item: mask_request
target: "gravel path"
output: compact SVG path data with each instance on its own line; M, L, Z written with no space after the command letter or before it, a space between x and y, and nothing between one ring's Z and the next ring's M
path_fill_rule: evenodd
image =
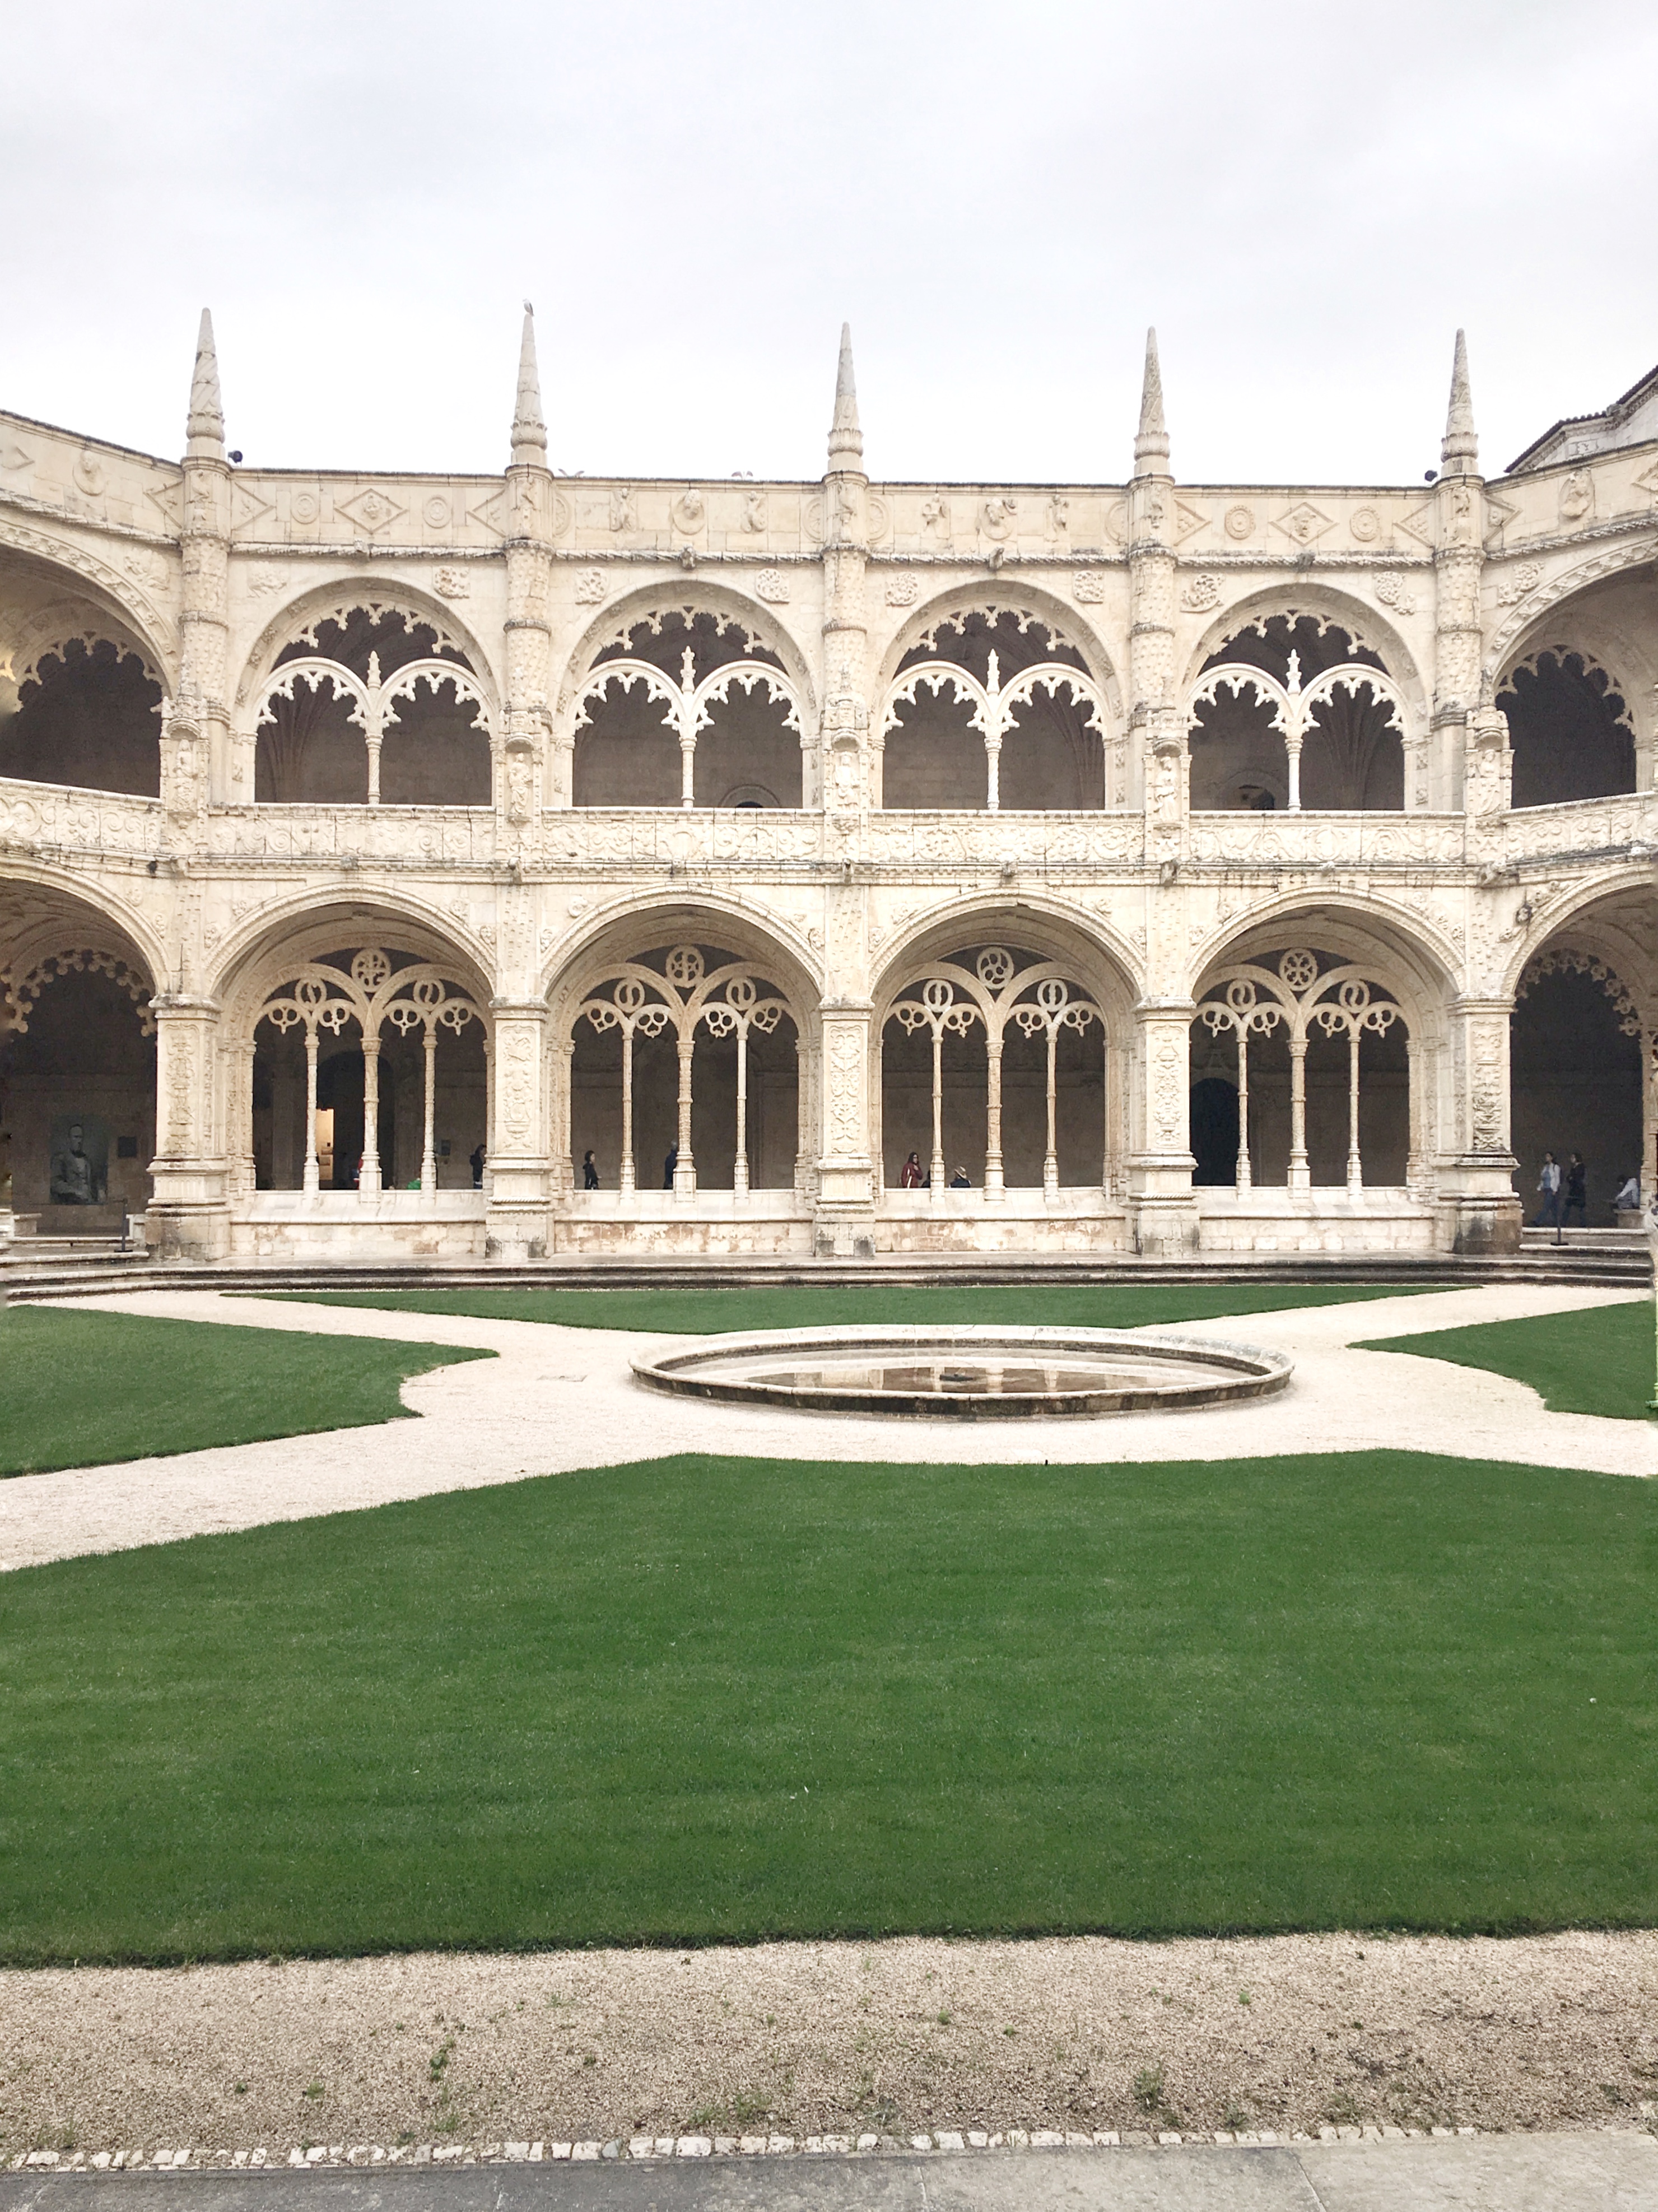
M1658 1474L1658 1443L1643 1423L1546 1412L1529 1388L1503 1377L1437 1361L1348 1349L1354 1340L1627 1302L1629 1293L1503 1285L1178 1324L1179 1333L1232 1338L1286 1350L1297 1364L1294 1382L1279 1398L1228 1409L981 1425L802 1413L669 1399L636 1384L629 1370L635 1352L663 1338L556 1326L234 1297L212 1291L167 1291L73 1302L94 1310L164 1316L237 1326L488 1347L501 1356L412 1377L402 1395L422 1420L11 1480L0 1484L0 1566L9 1567L585 1468L694 1450L792 1458L991 1462L1226 1458L1385 1446L1637 1476Z
M27 2145L112 2149L169 2142L271 2149L309 2143L621 2138L700 2133L760 2136L975 2128L1208 2132L1242 2127L1315 2134L1321 2124L1515 2130L1641 2124L1658 2092L1658 1934L1577 1934L1508 1941L1312 1936L1133 1944L1095 1938L1006 1942L803 1943L681 1952L596 1951L502 1957L436 1955L148 1971L90 1969L16 1972L0 1978L0 2156Z

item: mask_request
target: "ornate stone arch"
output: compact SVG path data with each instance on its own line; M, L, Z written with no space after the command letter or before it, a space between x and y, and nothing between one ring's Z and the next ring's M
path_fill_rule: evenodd
M1102 650L1102 676L1079 641L1069 611L1048 604L1044 593L993 587L957 589L909 619L884 657L882 687L872 706L869 738L881 762L884 805L926 808L940 804L997 811L1005 801L1005 748L1017 773L1007 803L1014 807L1066 805L1054 795L1055 778L1076 777L1077 805L1091 811L1127 800L1121 690ZM955 792L958 777L970 778L980 787ZM969 639L969 624L983 630ZM889 744L902 733L902 749Z
M1113 1188L1128 1142L1127 1069L1132 1060L1133 1009L1138 987L1125 947L1106 944L1096 924L1055 904L990 898L953 902L914 919L872 978L869 1090L872 1100L884 1100L885 1046L892 1024L932 1046L932 1155L928 1187L932 1200L942 1200L941 1069L945 1036L982 1040L985 1052L985 1201L999 1205L1005 1189L1001 1081L1004 1046L1017 1035L1045 1057L1046 1124L1041 1186L1050 1196L1060 1188L1055 1115L1056 1056L1061 1037L1072 1032L1101 1056L1101 1187ZM884 1105L873 1117L878 1153Z
M7 518L0 518L0 547L21 555L25 568L62 587L63 595L88 603L126 633L170 702L176 689L178 641L174 625L131 574L124 574L85 549ZM156 556L168 571L168 581L155 589L170 589L173 562L159 551Z
M957 946L1006 941L1081 970L1079 980L1116 1023L1127 1020L1142 987L1134 948L1099 919L1057 901L986 894L975 899L953 896L908 916L882 949L872 976L870 998L878 1018L884 1017L908 972L944 956L950 942Z
M1124 720L1121 676L1103 635L1079 609L1023 577L999 576L991 580L957 584L909 610L884 648L876 674L876 697L883 698L897 675L902 663L930 634L971 612L1005 611L1042 626L1072 647L1082 659L1084 668L1108 702L1114 726Z
M781 623L727 589L683 586L629 595L589 628L562 683L553 723L556 788L574 805L733 805L732 790L762 787L775 805L794 807L791 787L799 782L801 806L814 806L818 796L808 765L817 758L817 717L803 658ZM671 769L673 793L654 787L645 799L618 796L668 777L665 748L677 753ZM616 757L605 738L643 751ZM711 775L714 785L699 794L695 786ZM666 629L669 642L653 650Z
M440 1035L479 1026L488 1057L495 1030L489 968L458 946L452 933L412 902L390 897L319 900L313 892L251 920L224 951L216 972L220 996L216 1093L222 1101L233 1188L246 1197L255 1187L252 1135L254 1058L257 1033L274 1005L287 1010L271 1018L278 1031L297 1030L306 1048L307 1132L302 1189L314 1193L318 1186L314 1118L320 1033L339 1037L353 1024L364 1058L365 1149L361 1188L371 1194L382 1187L374 1109L378 1100L379 1044L386 1033L415 1036L424 1044L425 1136L420 1186L428 1194L436 1186L431 1131L435 1050Z
M244 659L234 697L238 720L243 720L256 693L268 682L280 653L323 622L359 608L384 610L388 617L408 617L433 629L438 638L464 656L487 703L492 723L500 723L501 692L498 673L479 633L457 620L453 609L443 600L400 578L380 577L371 571L349 580L335 577L301 592L272 614Z
M415 897L378 885L371 896L319 895L314 890L300 890L248 914L220 948L209 981L209 993L222 1008L227 1034L234 1035L246 1024L249 1009L268 994L273 969L282 963L320 958L343 947L372 945L407 951L427 963L451 966L468 993L487 1006L494 992L494 957L472 931Z
M1621 925L1605 919L1621 894L1643 904L1654 895L1652 863L1637 860L1595 874L1561 892L1552 886L1521 895L1527 917L1507 952L1497 982L1502 994L1515 998L1526 967L1556 941L1576 942L1617 968L1627 967L1636 975L1658 960L1658 951L1642 948Z
M1590 586L1619 574L1658 563L1658 534L1607 547L1586 561L1550 571L1540 562L1504 562L1496 573L1518 587L1518 594L1509 612L1491 635L1481 674L1481 706L1491 707L1509 661L1523 655L1537 632L1540 649L1547 644L1541 633L1556 626L1567 606Z
M762 923L682 900L611 916L566 958L549 986L553 1151L562 1159L572 1155L572 1078L577 1047L586 1039L614 1036L620 1041L618 1189L628 1199L639 1188L634 1123L634 1053L636 1042L672 1036L678 1063L674 1188L677 1199L689 1200L698 1187L691 1133L694 1058L699 1036L733 1043L736 1071L732 1189L740 1195L749 1189L748 1066L753 1043L791 1025L798 1055L794 1185L808 1172L819 1047L818 1002L815 979Z
M568 1006L589 989L594 965L618 957L629 943L658 945L695 939L696 930L753 960L769 960L780 969L778 980L809 1014L817 1007L823 988L821 957L801 927L777 912L761 912L722 893L700 889L694 895L670 888L641 896L634 890L581 916L568 935L544 962L538 994L551 1007L556 1028Z
M1199 948L1190 970L1195 1022L1230 1041L1239 1056L1241 1095L1247 1100L1246 1056L1250 1036L1282 1035L1291 1049L1291 1191L1309 1189L1304 1077L1306 1045L1316 1034L1345 1039L1350 1051L1346 1188L1356 1198L1363 1181L1358 1147L1358 1057L1362 1038L1396 1029L1406 1039L1408 1121L1404 1183L1420 1199L1426 1197L1439 1127L1455 1119L1457 1100L1446 1091L1450 1007L1457 994L1457 969L1448 946L1436 945L1415 916L1406 919L1376 904L1357 907L1347 900L1311 901L1300 892L1242 918ZM1241 1112L1236 1182L1240 1194L1250 1188L1247 1106Z
M1220 924L1208 937L1194 941L1187 969L1188 988L1195 998L1209 976L1245 955L1243 950L1267 939L1284 945L1317 942L1321 948L1361 960L1385 961L1390 969L1389 985L1424 1032L1437 1026L1442 1005L1461 988L1463 961L1455 945L1420 916L1376 895L1362 904L1343 896L1310 897L1305 887L1287 891Z
M555 711L561 726L568 720L579 690L599 654L653 615L689 611L705 612L736 627L774 652L797 696L797 705L808 728L814 726L820 710L806 654L775 609L731 586L696 578L677 580L667 576L622 594L586 624L567 658L558 681Z
M168 970L165 948L142 915L117 904L95 881L62 871L9 860L0 863L0 967L15 983L59 954L81 954L116 963L125 972L119 979L127 988L129 975L151 996L164 988Z
M1188 654L1181 690L1185 696L1210 659L1233 637L1275 617L1306 617L1325 628L1340 628L1358 645L1375 653L1401 695L1410 718L1407 741L1417 741L1426 730L1430 704L1429 691L1411 649L1395 623L1357 596L1325 585L1298 581L1259 588L1215 611Z

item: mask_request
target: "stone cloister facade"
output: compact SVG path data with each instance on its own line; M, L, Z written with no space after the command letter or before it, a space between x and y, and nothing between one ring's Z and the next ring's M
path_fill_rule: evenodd
M495 478L258 471L227 452L212 327L203 317L180 463L0 416L0 1237L145 1216L150 1244L177 1257L524 1259L562 1253L1494 1253L1514 1248L1541 1147L1588 1154L1596 1220L1618 1181L1658 1164L1658 423L1647 380L1578 437L1563 422L1502 477L1482 477L1461 337L1438 471L1415 486L1187 486L1174 477L1153 343L1129 479L1117 485L908 484L870 478L844 339L823 476L811 482L600 481L554 472L526 314L507 467Z

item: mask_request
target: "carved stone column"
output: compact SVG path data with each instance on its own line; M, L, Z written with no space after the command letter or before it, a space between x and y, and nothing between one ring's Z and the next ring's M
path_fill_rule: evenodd
M1436 541L1435 551L1435 640L1430 779L1455 805L1457 791L1470 770L1468 718L1479 706L1483 650L1480 602L1485 510L1463 334L1459 331L1436 495Z
M849 332L843 329L823 489L823 802L841 872L826 888L823 933L824 988L818 1056L818 1146L814 1243L819 1253L846 1255L872 1251L875 1179L871 1138L869 989L865 891L858 864L871 797L865 583L867 562L868 481L864 471Z
M198 842L200 818L211 789L222 798L229 797L231 750L227 659L231 471L226 457L216 356L210 316L203 311L192 379L182 473L180 649L179 692L162 715L161 768L165 843L185 850Z
M1195 1163L1189 1147L1190 1025L1196 1008L1190 1000L1146 1000L1136 1006L1135 1093L1132 1100L1128 1205L1136 1250L1149 1256L1176 1256L1197 1249L1199 1222L1191 1182Z
M1459 1254L1503 1254L1519 1249L1522 1206L1511 1181L1518 1164L1511 1149L1509 1128L1509 1040L1512 1000L1467 997L1455 1000L1447 1011L1449 1050L1445 1054L1451 1096L1442 1103L1442 1122L1456 1149L1441 1152L1436 1165L1436 1194L1440 1211L1439 1243Z
M148 1242L163 1257L203 1261L219 1260L229 1253L229 1212L222 1140L215 1126L216 1066L220 1008L210 999L159 994L151 1005L156 1025L157 1149L151 1168L153 1194L147 1211Z
M867 1006L825 1006L823 1016L821 1097L822 1112L814 1245L820 1255L864 1256L872 1252L874 1179L869 1134L871 1013Z
M547 435L541 410L532 313L526 303L509 465L506 473L507 612L505 625L505 728L497 733L495 792L499 849L514 854L531 836L542 799L547 738L551 720L548 693L550 633L549 622L553 486L546 459Z
M1194 1250L1199 1236L1188 1139L1189 1026L1194 1008L1187 997L1185 894L1177 879L1187 853L1189 808L1187 748L1177 703L1178 675L1175 666L1176 562L1174 547L1175 498L1155 332L1149 332L1133 478L1129 488L1129 547L1132 619L1129 657L1131 740L1141 759L1144 792L1146 922L1146 996L1137 1009L1136 1094L1132 1102L1127 1198L1136 1249L1150 1255Z
M543 1000L497 998L490 1001L495 1030L489 1065L492 1109L492 1133L486 1218L486 1255L511 1263L544 1256L547 1249L549 1218L544 1031L550 1011Z

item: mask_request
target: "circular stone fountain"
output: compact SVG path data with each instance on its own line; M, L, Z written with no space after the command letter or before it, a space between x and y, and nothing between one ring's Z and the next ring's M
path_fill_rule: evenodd
M657 1352L633 1361L634 1374L652 1388L707 1399L825 1411L962 1419L1029 1419L1205 1407L1272 1395L1288 1386L1294 1366L1281 1352L1229 1342L1137 1332L987 1326L847 1327L704 1337L689 1349Z

